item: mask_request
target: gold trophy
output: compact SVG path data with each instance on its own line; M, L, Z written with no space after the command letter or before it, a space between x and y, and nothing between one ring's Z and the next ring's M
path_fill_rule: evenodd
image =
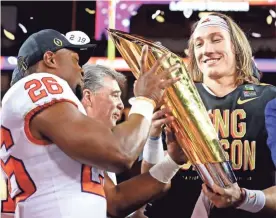
M179 62L182 67L176 71L170 74L171 78L181 76L181 80L177 82L166 90L164 98L165 105L173 109L172 113L175 119L171 126L176 134L176 139L204 182L211 187L214 183L222 187L226 187L231 184L236 182L236 178L234 174L231 166L225 155L224 151L221 146L216 132L197 90L194 83L189 74L182 59L178 56L170 51L165 47L157 43L150 41L138 36L129 34L118 30L109 29L107 30L115 45L124 59L126 61L135 77L138 78L140 74L140 69L139 65L143 46L147 44L149 48L147 64L150 69L158 58L159 59L163 54L171 53L171 55L163 64L157 73Z

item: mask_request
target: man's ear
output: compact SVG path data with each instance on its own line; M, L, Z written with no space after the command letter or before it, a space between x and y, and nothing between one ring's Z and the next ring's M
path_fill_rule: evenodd
M83 97L81 101L85 108L88 107L92 107L93 103L93 96L91 91L87 89L84 89L83 92Z
M44 63L47 67L52 68L56 68L57 66L56 57L55 53L51 52L52 51L48 51L44 53L43 58Z

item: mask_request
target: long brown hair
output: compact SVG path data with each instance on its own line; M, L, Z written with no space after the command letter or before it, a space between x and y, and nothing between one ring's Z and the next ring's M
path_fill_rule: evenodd
M211 15L218 16L225 20L229 28L231 40L234 46L234 49L236 61L236 69L237 75L236 84L238 85L242 84L246 82L258 84L259 80L253 77L252 60L252 50L248 40L247 39L244 32L241 29L233 20L233 19L225 15L220 13L215 12L209 14ZM194 81L199 82L203 82L203 76L202 72L198 68L194 52L194 46L193 33L192 34L189 40L189 58L188 69ZM194 26L192 32L194 32L198 22Z

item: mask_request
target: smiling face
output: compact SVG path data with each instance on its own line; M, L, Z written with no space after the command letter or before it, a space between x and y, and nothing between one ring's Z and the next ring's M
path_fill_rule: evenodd
M105 76L103 80L103 87L99 88L95 93L88 89L85 89L83 93L83 98L82 102L86 110L88 116L96 119L102 122L110 128L114 127L121 115L122 111L125 108L121 99L121 90L119 86L117 81L109 76Z
M193 35L194 51L196 62L199 69L203 73L203 77L208 77L214 79L218 79L222 77L228 76L235 75L236 71L236 62L235 58L234 47L231 41L230 35L228 31L224 29L217 26L211 26L207 27L203 27L196 30Z

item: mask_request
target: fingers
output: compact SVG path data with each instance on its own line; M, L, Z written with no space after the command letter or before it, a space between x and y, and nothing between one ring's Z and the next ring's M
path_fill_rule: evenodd
M213 193L207 186L207 185L203 183L202 186L202 190L204 194L208 197L210 197Z
M175 77L177 78L172 78L161 82L159 85L159 86L161 89L165 89L169 87L181 79L181 77Z
M153 121L152 125L155 127L161 127L163 125L171 123L174 119L174 117L171 116L161 119Z
M137 82L137 80L135 80L133 86L135 89Z
M168 53L163 55L162 54L161 58L157 59L153 66L149 72L149 73L153 73L155 74L162 65L163 61L164 61L170 57L171 55L171 53Z
M216 196L217 195L213 192L212 192L210 188L208 188L206 184L202 184L202 190L204 194L208 197L210 201L213 201Z
M161 118L167 114L171 114L171 109L170 109L166 107L162 108L161 110L159 110L153 114L152 120L156 120Z
M213 184L212 188L214 193L216 193L220 195L225 195L225 189L218 186L219 185Z
M146 45L144 45L142 49L142 53L141 58L140 67L141 75L145 73L147 71L146 66L148 54L148 46Z
M168 108L162 108L162 109L154 113L152 120L152 126L155 128L159 128L166 124L167 124L171 123L174 119L174 117L169 115L171 114L171 110Z
M168 144L172 142L175 142L176 141L175 136L171 128L167 127L166 126L165 130L167 142Z
M178 62L177 64L175 64L169 68L167 69L166 69L159 74L159 78L162 79L168 78L168 74L169 75L173 72L179 69L181 66Z

